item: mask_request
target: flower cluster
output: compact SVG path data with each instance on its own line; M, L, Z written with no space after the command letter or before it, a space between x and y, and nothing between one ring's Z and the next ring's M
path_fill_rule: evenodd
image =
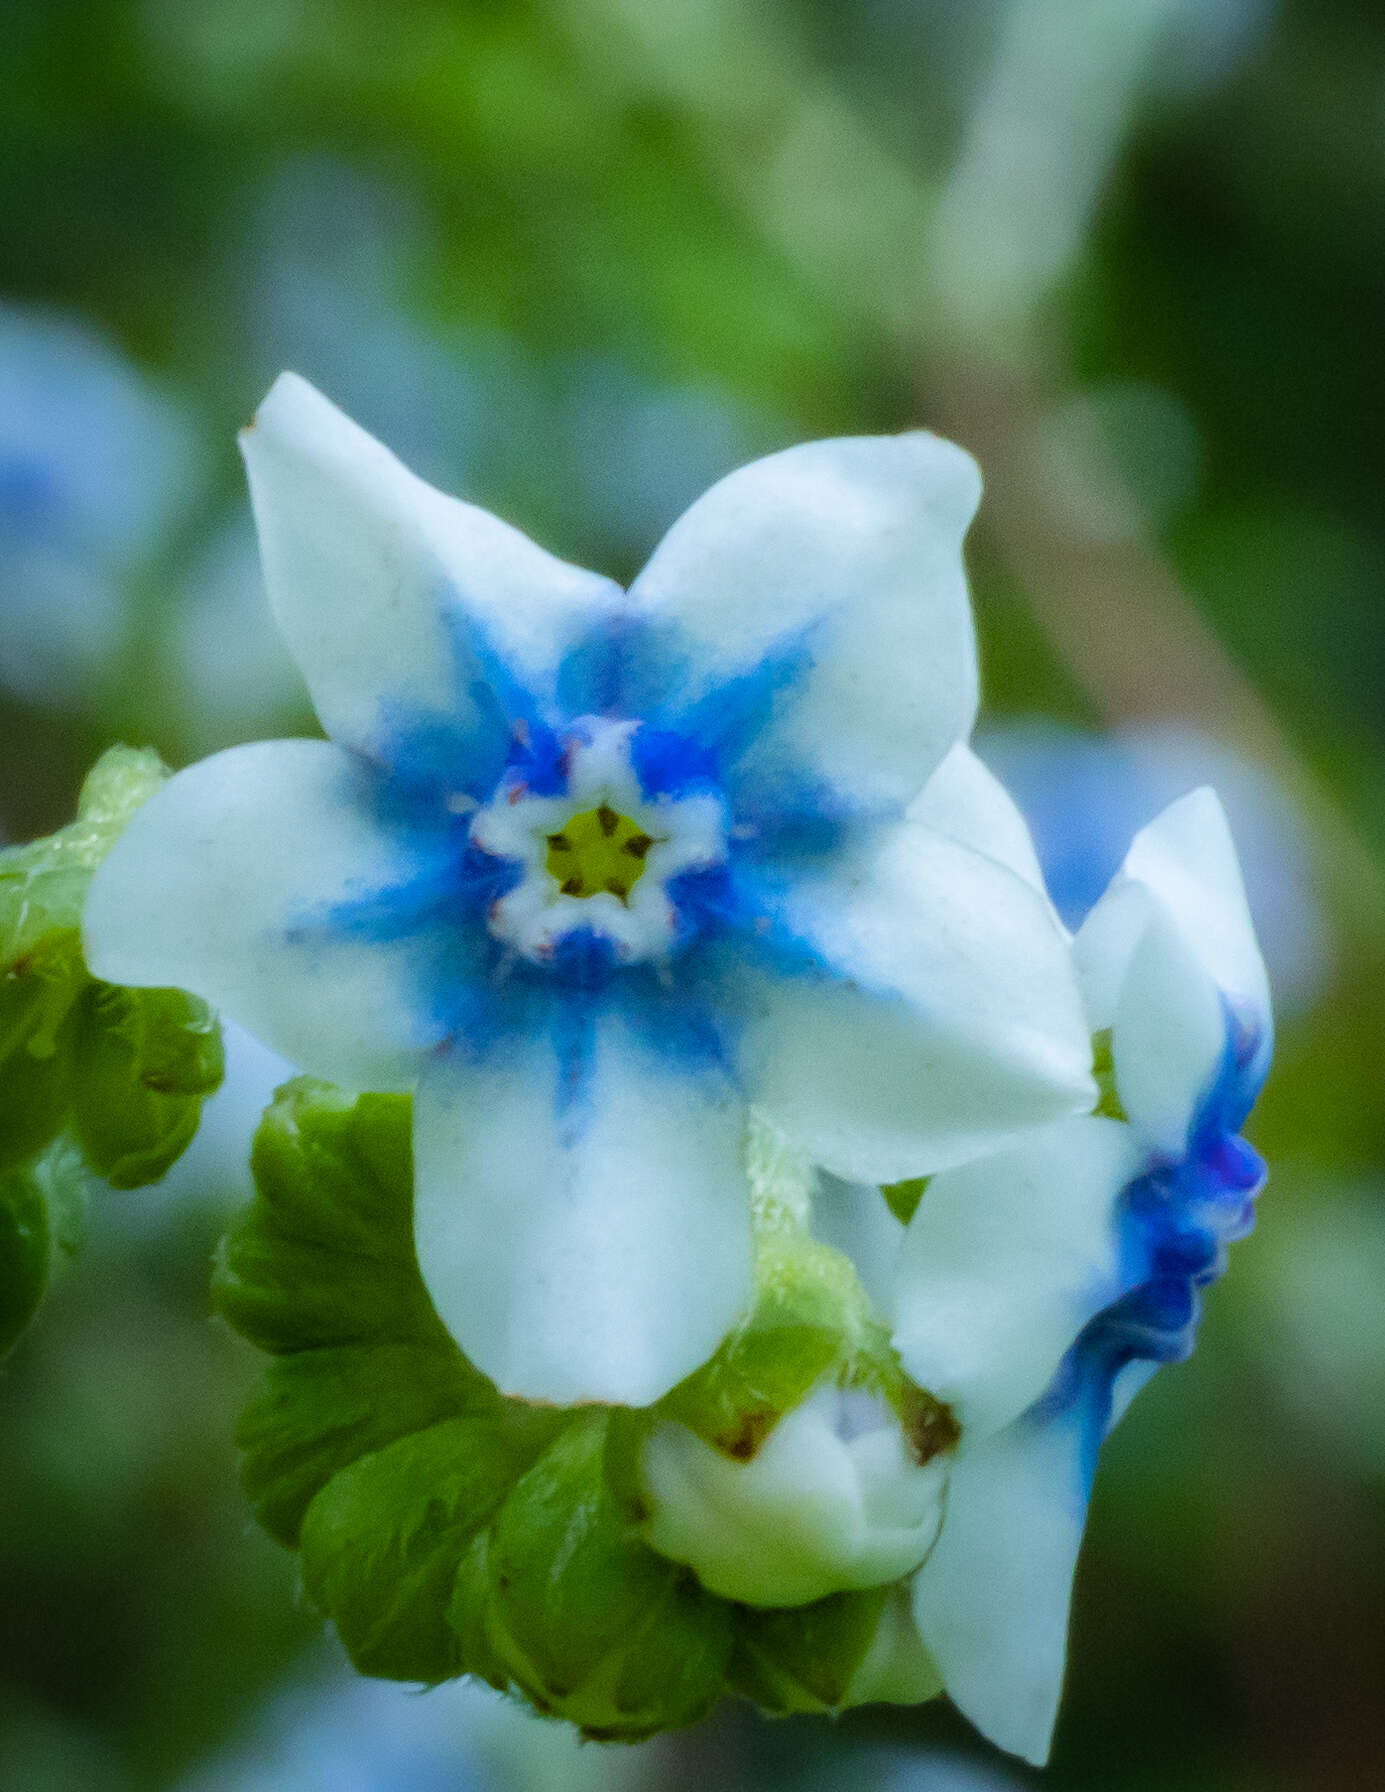
M508 1413L588 1406L633 1410L621 1549L679 1565L720 1630L742 1690L751 1623L885 1588L827 1705L948 1693L990 1736L1034 1760L1046 1754L1061 1677L1068 1592L1097 1446L1151 1366L1187 1352L1201 1287L1248 1222L1260 1164L1237 1136L1269 1060L1269 997L1217 800L1195 792L1148 827L1074 940L1055 916L1018 811L967 745L977 702L976 657L960 547L981 490L970 458L929 434L820 442L771 456L723 479L675 525L629 590L555 560L505 523L425 485L301 380L284 375L243 439L271 604L330 738L236 747L177 775L135 817L95 877L83 924L89 964L110 982L194 990L311 1074L354 1090L412 1092L412 1245L432 1310ZM494 1673L565 1709L519 1634L510 1574L481 1601ZM606 1431L585 1419L532 1443L606 1474ZM528 1533L496 1491L468 1563ZM339 1473L282 1534L325 1535L312 1512L342 1510Z

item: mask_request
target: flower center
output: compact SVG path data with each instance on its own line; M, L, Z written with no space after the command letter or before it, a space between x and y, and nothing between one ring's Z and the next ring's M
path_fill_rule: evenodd
M644 874L646 857L657 841L635 821L603 802L599 807L572 815L559 831L547 834L546 870L566 896L590 897L606 891L627 905L631 890Z

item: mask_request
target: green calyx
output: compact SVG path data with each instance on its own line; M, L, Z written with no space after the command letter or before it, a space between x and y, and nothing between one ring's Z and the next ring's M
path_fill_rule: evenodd
M258 1196L219 1251L213 1295L225 1319L272 1358L238 1429L245 1489L260 1523L301 1555L304 1586L363 1673L428 1684L472 1673L603 1739L635 1740L697 1719L726 1692L739 1692L771 1712L835 1709L873 1697L927 1696L937 1688L887 1623L890 1588L841 1595L795 1612L762 1612L718 1598L642 1541L647 1510L637 1470L641 1445L652 1426L674 1417L738 1459L752 1455L780 1417L826 1374L873 1387L905 1414L923 1452L950 1442L934 1402L908 1387L847 1261L809 1236L791 1168L770 1136L751 1141L758 1239L758 1301L711 1362L651 1409L546 1408L504 1398L462 1355L431 1309L413 1254L409 1099L395 1096L349 1097L303 1079L286 1087L265 1117L253 1153Z
M91 877L131 817L168 775L155 754L117 747L103 756L83 785L76 820L50 837L0 851L0 1353L21 1335L62 1255L75 1247L73 1216L81 1204L86 1171L119 1188L133 1188L161 1178L194 1136L203 1102L222 1080L220 1029L206 1004L178 990L128 990L92 979L83 961L80 934L82 909Z

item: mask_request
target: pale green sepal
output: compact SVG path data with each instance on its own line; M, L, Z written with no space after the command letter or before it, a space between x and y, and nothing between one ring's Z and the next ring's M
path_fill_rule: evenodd
M1115 1067L1112 1046L1112 1029L1108 1027L1093 1035L1093 1075L1098 1087L1100 1098L1094 1112L1106 1117L1123 1121L1128 1118L1116 1087Z
M891 1211L902 1224L908 1226L926 1190L929 1178L923 1177L881 1186L881 1193Z
M671 1392L656 1409L661 1417L676 1420L728 1455L743 1460L753 1456L781 1416L834 1368L845 1369L854 1357L886 1342L882 1331L874 1338L867 1304L852 1267L840 1253L794 1230L758 1238L756 1268L757 1298L748 1316L730 1333L711 1360Z
M886 1595L871 1643L841 1701L841 1709L872 1703L915 1705L939 1696L944 1690L943 1678L933 1658L923 1643L913 1616L912 1583L904 1580L885 1590Z
M921 1640L912 1616L909 1581L865 1591L837 1594L809 1606L786 1611L744 1610L739 1613L729 1689L752 1701L768 1715L837 1713L874 1702L916 1706L942 1693L942 1678Z
M851 1685L870 1651L890 1589L881 1587L859 1592L839 1593L806 1606L785 1610L745 1608L738 1615L735 1652L731 1667L730 1688L772 1715L830 1712L848 1704Z

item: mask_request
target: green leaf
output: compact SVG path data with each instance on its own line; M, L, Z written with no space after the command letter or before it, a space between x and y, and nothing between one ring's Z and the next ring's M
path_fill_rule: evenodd
M460 1639L447 1616L464 1550L563 1420L562 1414L511 1408L451 1419L392 1443L336 1474L310 1503L301 1529L304 1584L311 1599L334 1623L354 1664L364 1673L432 1684L466 1670Z
M90 1167L116 1187L128 1189L160 1180L195 1136L203 1102L220 1084L224 1066L220 1028L212 1011L202 1000L177 990L134 990L93 981L85 992L78 1010L72 1078L73 1127Z
M213 1280L213 1301L235 1329L271 1354L373 1343L419 1344L455 1348L433 1309L416 1267L412 1238L412 1159L409 1140L410 1104L406 1096L368 1095L356 1100L327 1085L301 1078L283 1088L262 1121L251 1156L258 1196L219 1249Z
M576 1417L508 1496L493 1529L489 1551L491 1641L516 1681L541 1708L558 1711L593 1736L633 1739L695 1720L722 1691L731 1644L730 1606L703 1591L688 1573L653 1553L641 1542L604 1472L609 1414L589 1410Z
M305 1511L318 1492L344 1467L391 1442L482 1405L494 1408L498 1396L455 1350L407 1344L302 1351L270 1362L256 1397L243 1409L235 1439L243 1454L242 1483L258 1522L280 1542L295 1547Z

